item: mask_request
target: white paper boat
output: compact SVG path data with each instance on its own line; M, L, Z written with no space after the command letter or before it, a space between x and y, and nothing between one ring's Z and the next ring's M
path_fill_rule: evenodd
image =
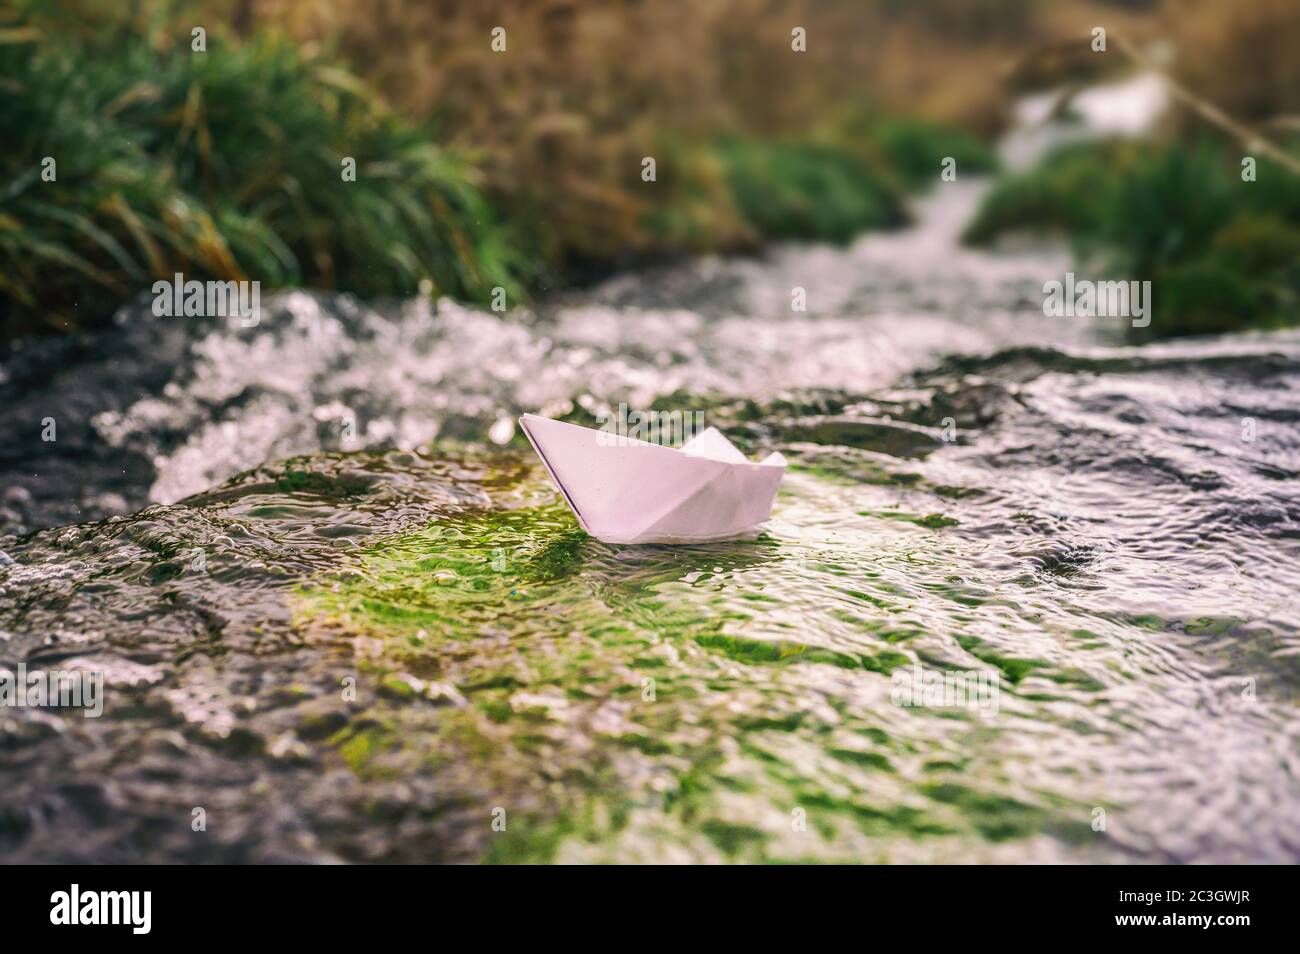
M678 449L617 436L608 432L525 414L518 421L584 530L603 542L615 544L682 544L755 537L772 510L776 493L787 466L783 456L775 452L759 463L751 463L716 428L709 427Z

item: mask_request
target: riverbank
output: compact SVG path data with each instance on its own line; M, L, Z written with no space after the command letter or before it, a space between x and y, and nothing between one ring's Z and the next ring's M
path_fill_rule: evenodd
M449 296L468 302L518 304L540 291L591 280L621 267L713 251L752 251L765 241L787 238L844 241L863 230L901 225L906 191L938 176L943 157L953 157L967 173L992 168L992 152L971 135L930 124L861 111L800 138L760 138L746 134L651 132L601 161L619 164L620 190L592 195L600 176L581 182L583 156L560 157L559 192L540 204L535 182L521 181L512 192L487 183L488 156L446 145L435 125L403 119L338 60L268 32L241 43L222 36L164 34L126 19L106 22L98 32L64 32L35 16L7 31L0 54L9 100L0 115L0 174L10 183L0 220L0 336L93 329L160 279L259 281L264 289L309 287L374 297Z
M1078 259L1111 278L1149 282L1154 291L1150 324L1132 330L1136 337L1145 339L1293 326L1300 322L1300 175L1263 155L1256 156L1234 143L1206 137L1191 143L1115 140L1071 145L1049 154L1036 168L999 180L964 233L966 242L983 246L1015 233L1051 234L1072 242ZM1300 158L1300 139L1293 152Z
M1045 9L1016 0L990 0L977 12L946 1L913 9L885 3L829 4L795 27L736 34L749 0L727 0L699 13L686 35L672 10L627 10L615 16L560 0L502 10L508 29L478 4L451 2L435 12L365 2L330 12L308 4L245 2L232 11L186 0L160 0L132 14L76 0L23 0L0 18L4 195L0 210L0 338L95 329L162 278L259 282L263 290L309 288L379 298L448 297L501 309L634 268L713 252L750 253L777 239L846 242L859 232L902 225L908 195L938 184L945 159L960 177L994 170L990 137L1009 123L1015 95L1125 74L1131 39L1166 34L1184 50L1167 75L1229 107L1232 117L1283 142L1294 97L1286 82L1289 38L1300 36L1300 19L1274 0L1228 18L1206 3L1181 11L1118 11L1075 1ZM1020 170L997 187L967 238L989 242L1010 231L1060 228L1108 275L1153 281L1156 314L1143 334L1157 337L1289 324L1299 315L1297 177L1261 156L1248 189L1239 180L1243 148L1210 134L1193 109L1168 114L1146 142L1094 145L1054 155L1038 171ZM1214 71L1190 54L1212 40L1220 56L1249 46L1261 60L1261 71ZM1119 46L1094 51L1091 30L1103 21ZM866 33L882 41L866 59L854 38Z

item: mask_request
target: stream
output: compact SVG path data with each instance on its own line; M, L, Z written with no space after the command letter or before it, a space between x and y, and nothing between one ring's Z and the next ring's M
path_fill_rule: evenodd
M7 862L820 861L915 862L1297 862L1300 843L1300 333L1276 332L1128 346L1115 323L1043 316L1042 284L1072 267L1066 249L1043 243L983 252L957 243L987 184L959 179L918 200L910 228L864 236L849 247L777 246L755 259L709 258L635 273L501 314L427 298L391 304L305 291L264 297L260 325L153 317L147 302L121 310L114 328L79 338L25 342L0 363L0 665L103 673L103 715L50 707L0 708L0 858ZM610 547L582 534L513 422L523 410L584 423L622 401L635 408L698 409L752 458L778 449L791 462L768 529L756 540L690 547ZM983 673L996 683L996 707L895 704L899 680L926 673ZM791 311L793 288L807 289L807 312Z

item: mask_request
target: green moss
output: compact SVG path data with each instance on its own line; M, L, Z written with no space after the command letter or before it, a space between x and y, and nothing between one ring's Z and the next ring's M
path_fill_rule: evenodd
M882 510L878 511L862 511L858 515L877 517L908 522L923 527L936 530L959 525L957 520L941 514L918 515L894 510Z
M790 470L809 474L821 479L844 486L859 486L863 484L883 486L911 486L922 480L919 474L908 472L900 473L891 471L877 461L849 458L836 458L818 462L798 461L791 464Z
M337 733L347 725L348 719L345 713L335 710L309 711L301 718L296 732L301 738L309 740L324 739Z
M931 529L940 529L959 525L959 521L941 514L929 514L920 518L916 521L918 525Z
M1100 692L1105 690L1105 685L1084 671L1072 668L1063 670L1057 670L1046 674L1047 678L1059 684L1075 686L1087 692Z
M416 696L416 691L409 681L396 677L384 679L379 686L379 692L392 699L404 702L413 700Z
M856 699L888 698L888 675L912 660L888 644L923 632L895 617L910 600L906 589L865 575L817 594L835 604L817 619L840 630L834 649L812 644L803 633L806 620L770 582L789 554L774 540L685 548L611 548L582 534L565 506L557 504L517 510L465 510L363 549L342 571L321 576L294 595L295 624L306 632L323 625L334 642L356 639L363 652L361 710L322 714L299 734L328 737L339 758L363 779L397 778L409 771L452 772L454 786L470 777L509 811L508 831L483 835L483 858L504 862L616 857L657 844L742 861L821 857L837 832L883 839L1010 838L1055 829L1056 813L925 787L949 778L935 773L949 751L953 723L970 713L915 711L910 718L937 728L896 738L876 724L878 713ZM762 814L807 806L809 826L829 841L791 842L737 811L737 803ZM449 684L465 699L455 704L419 703L410 676ZM999 665L1013 681L1046 662L1004 659L987 646L968 641L968 650ZM879 800L862 795L874 782L902 789ZM854 686L849 698L828 686Z
M274 476L274 486L277 491L287 494L307 494L335 500L347 499L366 494L371 491L371 482L357 475L336 475L324 474L316 470L296 469L295 460L285 461L282 473Z
M1051 665L1047 661L1029 658L1008 657L994 650L977 637L959 636L956 640L962 648L976 658L997 668L1014 684L1019 682L1033 671Z
M867 804L850 798L833 796L825 792L809 792L800 796L799 803L813 819L825 816L845 818L867 835L874 837L902 834L911 838L942 836L955 833L956 829L936 818L934 813L909 805L883 805Z
M872 655L864 655L860 657L863 667L871 671L886 675L890 675L894 670L911 664L910 658L901 653L887 650L883 650Z
M924 785L923 790L930 798L958 809L976 830L991 841L997 842L1015 838L1027 837L1043 829L1050 816L1044 811L1011 798L980 792L960 784L945 782Z
M338 752L353 772L360 776L368 776L373 762L378 756L394 747L395 742L386 729L374 725L351 728L342 732L338 742Z
M838 759L868 768L888 772L893 772L894 768L887 757L879 753L837 748L832 748L828 753Z
M721 849L726 856L734 858L748 849L762 844L768 837L766 833L754 827L709 818L700 825L701 831Z

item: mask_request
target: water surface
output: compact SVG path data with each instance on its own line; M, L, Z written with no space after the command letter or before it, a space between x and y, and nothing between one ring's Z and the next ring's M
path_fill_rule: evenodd
M1279 332L1129 348L1115 328L1043 317L1040 286L1070 266L1059 248L984 254L955 244L982 186L952 182L920 205L916 227L842 248L788 247L756 260L707 260L615 279L596 289L501 315L423 299L389 306L303 292L278 298L258 329L155 319L141 306L104 336L25 347L3 367L6 492L0 573L0 663L102 670L109 698L99 720L60 710L0 709L0 856L12 861L835 860L874 861L1293 861L1300 857L1300 652L1295 595L1300 578L1300 335ZM757 541L681 548L605 546L580 532L511 421L523 409L583 422L620 400L634 407L696 408L752 456L778 449L792 461L769 530ZM900 707L891 700L895 672L991 672L1000 686L996 716L968 708ZM58 418L60 440L41 446L32 421ZM793 287L807 289L808 312L791 312Z

